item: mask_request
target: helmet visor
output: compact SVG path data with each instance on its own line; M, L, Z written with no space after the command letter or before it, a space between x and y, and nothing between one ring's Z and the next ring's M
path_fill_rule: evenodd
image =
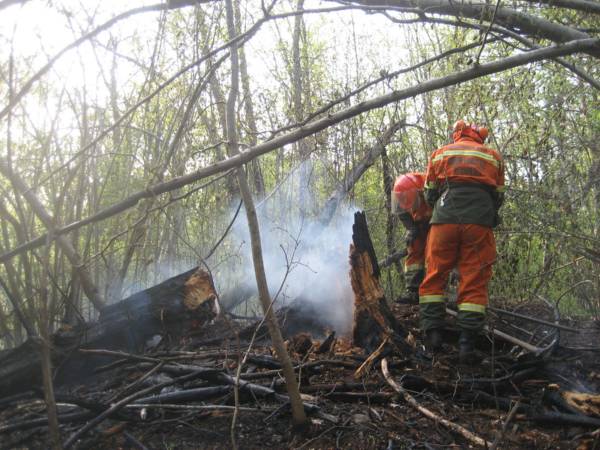
M417 210L421 205L421 196L418 191L419 190L415 189L413 190L398 192L392 192L391 197L391 209L393 214L397 214L405 212L413 212Z

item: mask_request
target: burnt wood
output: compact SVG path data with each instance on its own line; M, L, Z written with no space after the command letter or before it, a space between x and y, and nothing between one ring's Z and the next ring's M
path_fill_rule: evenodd
M53 335L51 352L53 365L56 369L55 380L57 384L78 381L83 377L91 375L96 367L114 360L114 358L100 355L85 355L75 351L79 348L97 348L135 352L142 352L148 339L156 335L169 335L176 338L197 327L211 320L216 316L214 290L212 281L206 272L196 267L150 288L137 293L103 309L97 322L82 323L74 327L66 327L59 330ZM20 346L0 355L0 398L37 388L41 382L40 355L38 341L33 337Z
M384 291L379 281L380 271L372 241L370 237L365 212L356 212L354 218L353 233L352 237L353 241L350 250L350 260L351 270L350 275L352 288L355 295L354 304L354 319L352 337L354 345L361 347L370 353L377 349L381 343L385 340L399 344L403 343L407 333L393 315L386 301Z

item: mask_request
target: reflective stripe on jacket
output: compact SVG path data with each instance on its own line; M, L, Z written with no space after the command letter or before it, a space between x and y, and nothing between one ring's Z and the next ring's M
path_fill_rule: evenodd
M430 158L426 178L425 193L426 201L435 207L431 223L469 223L492 227L497 224L497 212L502 203L504 187L504 170L501 155L496 150L488 148L468 137L463 137L453 144L447 145L433 152Z
M504 191L504 170L502 158L499 152L489 148L467 137L463 137L456 142L443 147L437 150L431 155L426 176L426 189L443 189L446 183L482 184L490 187L500 193Z

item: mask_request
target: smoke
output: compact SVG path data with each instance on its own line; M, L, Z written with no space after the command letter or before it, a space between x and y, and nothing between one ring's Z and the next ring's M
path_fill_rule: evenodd
M271 297L276 297L275 309L294 303L294 307L299 307L317 322L334 330L340 335L349 333L352 325L353 305L353 295L350 283L348 255L352 236L353 208L341 207L327 226L319 221L318 195L310 188L312 168L309 163L304 163L265 200L256 205L260 229L264 264ZM256 284L251 252L251 244L245 212L241 212L224 246L229 252L228 262L215 269L215 279L220 293L255 288Z

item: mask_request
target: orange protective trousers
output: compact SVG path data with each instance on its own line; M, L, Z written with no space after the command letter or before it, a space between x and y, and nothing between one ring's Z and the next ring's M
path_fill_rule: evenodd
M427 234L420 233L416 238L411 244L407 246L407 255L405 261L405 272L413 271L420 269L424 269L425 265L425 250L426 244Z
M492 266L496 258L496 246L492 228L475 224L432 224L428 236L426 248L426 275L419 289L420 305L440 303L445 303L445 292L449 274L453 268L457 267L459 275L458 297L457 302L459 311L472 312L485 314L488 298L487 287L492 275Z
M425 250L427 237L427 233L420 233L411 244L407 246L407 255L404 264L404 273L406 286L407 290L418 294L419 287L423 279L425 270Z

